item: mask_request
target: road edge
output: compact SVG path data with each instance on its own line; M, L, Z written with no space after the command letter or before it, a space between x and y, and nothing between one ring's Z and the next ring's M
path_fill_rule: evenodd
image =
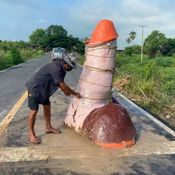
M132 105L138 110L153 121L159 126L175 137L175 131L173 130L169 127L156 118L152 115L137 105L126 97L116 90L116 88L113 88L113 92L115 96L114 95L114 99L116 95L117 97L118 96L122 98Z

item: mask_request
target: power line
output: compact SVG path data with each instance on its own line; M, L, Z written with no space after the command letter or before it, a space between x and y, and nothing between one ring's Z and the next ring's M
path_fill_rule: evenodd
M148 26L146 25L139 25L137 26L142 28L142 39L141 52L141 63L143 59L143 53L144 39L144 28Z

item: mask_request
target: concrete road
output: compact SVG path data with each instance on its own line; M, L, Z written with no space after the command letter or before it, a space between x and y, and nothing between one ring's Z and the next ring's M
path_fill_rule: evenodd
M68 106L70 98L65 96L61 91L57 91L51 98L52 110L52 122L55 127L60 127L63 133L58 135L52 134L45 134L42 108L40 108L37 118L36 127L37 135L42 139L42 144L38 145L32 145L28 143L27 133L28 131L26 114L28 109L27 106L26 101L15 116L4 134L0 138L0 175L20 175L27 174L50 175L62 174L77 175L91 174L96 175L106 174L111 175L132 175L149 174L160 175L175 175L175 138L173 133L169 132L167 128L158 124L155 120L151 118L136 106L135 106L126 99L118 94L114 94L115 98L129 111L137 133L137 141L135 145L130 148L115 150L104 149L95 145L84 136L77 133L71 129L64 126L63 122ZM70 72L66 77L66 82L72 86L76 86L81 71L80 67L76 70ZM47 56L41 59L49 60ZM23 87L20 91L24 91Z

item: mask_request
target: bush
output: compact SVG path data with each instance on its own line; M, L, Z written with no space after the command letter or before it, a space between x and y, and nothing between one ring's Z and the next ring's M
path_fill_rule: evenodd
M117 54L115 61L115 64L119 66L119 67L130 64L131 63L136 64L140 63L140 56L136 55L130 56L126 55L124 52L122 53Z
M33 50L32 53L31 58L34 58L42 56L44 54L43 50L39 49L40 50Z
M135 54L140 54L141 52L141 46L139 45L135 45L131 46L132 48L132 53Z
M169 81L165 83L167 84L163 84L163 89L166 94L170 96L174 96L175 98L175 80L171 80L173 81Z
M32 55L32 53L31 49L21 49L20 52L21 55L24 60L26 61L30 59L31 59Z
M43 50L39 49L41 50L27 49L24 49L20 50L21 55L24 60L26 61L30 59L38 57L44 54Z
M0 70L2 70L10 67L13 66L13 62L12 58L11 53L10 51L4 52L1 51L0 54Z
M129 56L132 56L133 52L132 47L126 47L124 53Z
M40 56L44 54L43 50L40 49L38 50L25 47L28 46L24 43L23 45L23 42L4 42L3 45L4 46L8 45L7 46L5 50L0 43L0 70L2 70L11 67L11 66L19 64L24 62L32 58L35 58ZM16 47L14 46L18 45L21 44L21 46L20 47ZM16 48L20 48L19 50Z
M141 75L143 79L147 80L152 79L156 81L159 76L160 76L158 67L155 62L151 60L151 61L144 65L142 69Z
M4 56L8 63L8 67L10 67L14 65L13 63L13 59L11 53L11 51L7 51L4 55Z
M10 52L11 53L11 57L14 65L16 65L24 62L24 60L21 56L19 51L15 48L12 48Z
M161 68L160 70L163 77L162 76L163 80L163 83L166 83L164 82L175 80L175 71L174 67L170 67L166 68Z
M0 57L0 70L2 70L8 68L8 61L5 57L1 56Z
M160 58L156 58L156 64L159 66L165 67L169 67L173 65L173 62L175 66L175 59L170 57L162 57Z

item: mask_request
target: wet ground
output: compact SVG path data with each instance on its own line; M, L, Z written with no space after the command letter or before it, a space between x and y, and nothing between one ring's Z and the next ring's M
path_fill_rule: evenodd
M27 136L27 114L28 116L27 100L23 105L15 116L4 134L0 138L0 175L47 175L55 175L59 174L74 175L107 174L111 175L136 174L144 174L175 175L175 137L162 128L120 96L116 96L118 100L129 112L136 128L137 134L137 141L135 145L130 148L114 150L105 149L95 145L84 136L65 126L63 122L70 98L65 96L61 91L57 91L51 99L52 107L52 122L54 126L61 128L63 134L45 134L42 108L41 106L38 114L35 128L37 133L43 142L39 145L33 145L29 144ZM66 82L72 86L76 85L81 69L79 68L78 70L74 71L66 77Z

